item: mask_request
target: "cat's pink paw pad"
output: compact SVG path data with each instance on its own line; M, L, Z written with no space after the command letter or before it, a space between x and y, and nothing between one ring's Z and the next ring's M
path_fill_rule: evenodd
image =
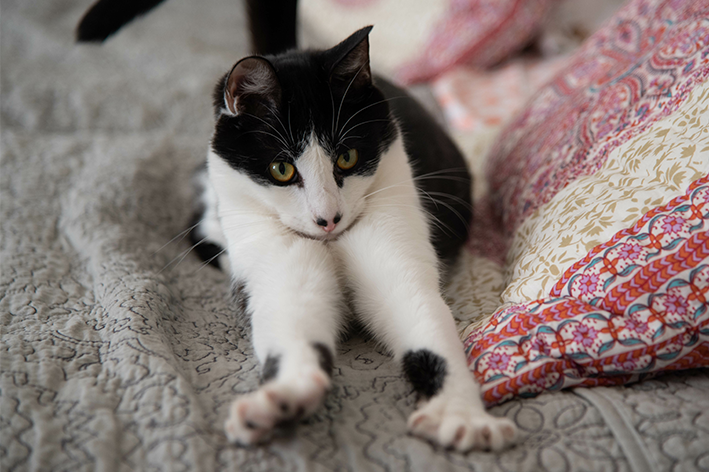
M434 398L411 415L408 422L408 426L411 433L441 446L463 452L473 449L499 451L511 446L515 441L517 434L517 428L510 419L491 416L479 407L461 405L459 402L448 402L440 398Z
M230 442L246 445L252 445L267 441L276 426L283 422L300 419L311 414L318 408L330 386L330 380L324 372L316 371L302 377L288 381L281 380L267 383L258 390L243 396L233 402L230 407L229 416L224 425L226 435Z

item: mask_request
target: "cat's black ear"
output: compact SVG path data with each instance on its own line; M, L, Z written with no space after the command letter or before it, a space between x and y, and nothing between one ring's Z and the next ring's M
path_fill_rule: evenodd
M281 87L275 71L270 62L264 58L256 56L252 56L243 59L236 63L229 74L225 78L223 98L227 113L234 115L245 113L261 116L267 111L278 106L281 99Z
M334 57L334 61L330 76L330 82L336 82L343 83L347 86L355 89L367 86L371 86L372 80L369 57L369 43L368 36L373 27L369 26L359 30L329 51Z

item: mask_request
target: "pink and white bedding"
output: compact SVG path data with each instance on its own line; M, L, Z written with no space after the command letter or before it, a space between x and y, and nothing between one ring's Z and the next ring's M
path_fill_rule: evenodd
M587 42L502 130L486 161L490 208L497 218L505 257L500 305L485 324L466 331L471 369L483 384L487 403L494 404L513 397L573 386L614 385L625 383L651 372L709 366L709 117L707 110L709 95L709 6L706 2L633 0ZM462 98L455 104L475 104Z

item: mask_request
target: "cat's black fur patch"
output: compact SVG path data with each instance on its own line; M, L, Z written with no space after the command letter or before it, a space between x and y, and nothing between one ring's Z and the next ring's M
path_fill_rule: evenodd
M280 362L280 356L276 355L269 355L263 365L261 372L261 383L264 383L276 377L278 373Z
M296 23L292 20L297 14L297 0L247 0L249 27L251 32L252 52L259 55L276 54L296 47Z
M427 398L434 396L442 387L447 373L446 360L442 357L426 349L422 349L414 351L408 351L403 357L403 366L404 374L411 383L417 393Z
M189 233L189 239L194 251L202 261L216 268L221 270L221 266L219 262L219 257L224 251L222 247L216 244L204 240L204 237L199 235L197 231L198 226L197 224L201 219L201 214L199 214L193 218L192 228Z
M440 260L445 264L452 263L463 244L467 241L472 217L472 200L471 191L472 181L465 159L452 140L435 120L416 100L394 85L382 79L376 79L376 85L391 101L392 112L398 119L401 125L405 145L416 183L422 205L436 219L430 223L432 242Z
M313 347L318 354L320 367L328 376L332 376L332 372L334 365L334 357L330 349L325 345L321 343L317 342L313 343Z

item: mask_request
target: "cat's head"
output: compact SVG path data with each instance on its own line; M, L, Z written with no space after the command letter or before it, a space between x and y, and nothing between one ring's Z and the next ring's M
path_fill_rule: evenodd
M216 126L212 142L212 150L228 163L231 169L249 177L249 192L258 199L290 229L307 236L320 239L330 239L340 234L355 222L365 206L366 194L370 189L381 157L395 139L396 129L383 94L374 86L370 69L368 36L371 26L358 31L333 48L323 51L293 51L268 57L250 56L239 61L217 86L215 93Z

